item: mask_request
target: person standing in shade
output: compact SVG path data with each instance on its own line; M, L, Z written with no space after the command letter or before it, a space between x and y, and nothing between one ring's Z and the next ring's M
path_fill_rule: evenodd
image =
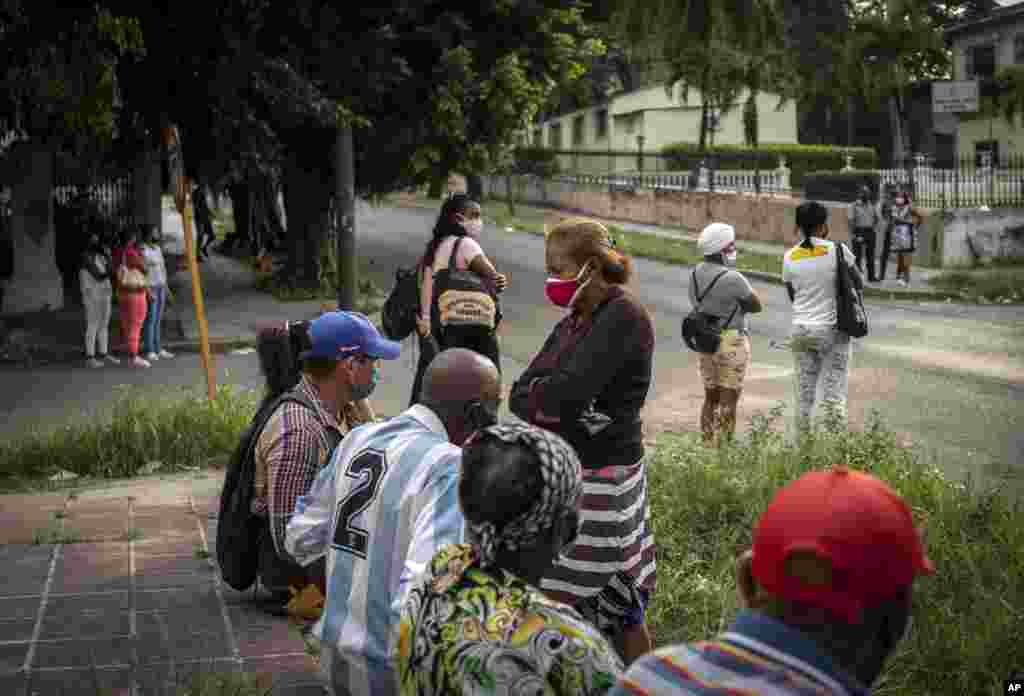
M144 258L132 242L123 252L123 261L118 273L118 304L120 312L121 331L131 364L136 367L147 368L152 364L139 355L140 337L146 316L148 289L146 279Z
M898 188L895 184L889 183L884 186L885 193L879 204L879 215L882 223L883 233L882 247L879 259L879 272L877 276L877 283L885 280L888 263L892 248L892 212L895 205L895 199L898 193Z
M162 349L161 340L163 312L166 302L168 290L167 283L167 272L158 229L154 226L150 230L141 250L145 261L148 288L147 297L147 312L142 335L142 351L147 361L153 362L159 359L168 359L174 357L173 353Z
M560 552L578 536L582 477L580 462L571 446L553 433L526 425L494 425L477 432L464 446L458 489L459 507L466 521L467 544L445 546L435 555L405 601L399 629L397 667L402 696L460 696L479 693L483 683L492 685L487 693L546 694L553 696L602 696L622 672L622 664L613 647L570 606L548 599L537 586Z
M112 261L98 234L92 233L89 238L87 247L82 256L82 264L79 277L86 319L85 350L87 365L93 368L103 367L103 360L117 365L121 361L109 354L109 328L112 306Z
M790 341L795 357L797 401L797 425L799 433L809 429L820 382L825 406L831 412L827 415L844 424L846 420L849 364L852 348L850 336L836 328L837 261L848 265L852 281L857 288L863 287L862 278L856 269L854 256L847 247L828 241L828 211L820 202L810 201L800 205L796 211L796 223L802 242L785 253L783 265L783 280L793 307L792 331ZM843 257L836 261L841 248Z
M500 352L496 326L494 331L484 332L474 330L470 333L455 329L444 330L441 326L434 281L435 275L448 268L451 260L457 270L468 270L478 275L498 293L507 288L507 278L498 272L481 247L482 217L480 204L462 193L456 193L449 197L444 203L418 268L420 280L420 306L417 321L417 331L420 341L420 357L415 375L410 405L417 403L422 383L422 376L427 366L439 350L457 347L468 348L485 356L500 370Z
M747 313L759 313L764 309L761 299L744 276L735 269L737 254L734 227L724 223L712 223L703 230L698 240L698 247L705 259L692 271L689 292L692 307L700 306L702 312L719 318L721 342L717 351L713 354L699 353L699 369L706 390L701 415L701 428L704 443L712 445L731 440L734 436L737 408L742 391L744 379L752 358Z
M871 193L869 187L865 186L860 189L858 200L850 205L848 216L849 226L849 236L852 242L857 268L863 274L865 260L867 267L867 280L872 283L876 282L875 265L876 239L876 229L880 219L878 208L871 200Z
M509 410L524 421L559 434L574 447L583 464L584 497L581 509L582 527L580 539L562 555L541 582L541 588L557 600L573 606L611 640L627 664L651 648L651 640L646 623L647 606L656 586L655 541L649 515L645 453L641 413L650 387L654 348L654 327L648 310L625 286L632 278L632 259L617 250L608 229L596 221L573 217L557 224L546 237L546 264L549 276L544 288L550 303L568 310L512 388Z
M886 483L864 472L839 467L805 474L778 491L754 528L752 549L739 557L736 567L740 612L728 631L714 639L662 648L639 660L620 680L612 696L712 696L770 694L777 696L868 696L894 651L910 630L913 588L920 577L935 574L909 505Z

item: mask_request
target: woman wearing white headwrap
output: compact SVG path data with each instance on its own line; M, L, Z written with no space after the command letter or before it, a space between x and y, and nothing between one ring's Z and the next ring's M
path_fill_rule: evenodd
M721 340L718 350L714 354L700 353L699 369L705 388L705 398L701 415L701 428L705 444L713 445L732 438L734 434L738 402L741 395L744 378L750 363L751 351L747 314L763 311L762 300L744 276L734 269L737 253L734 228L728 224L716 222L705 227L698 240L698 247L705 259L692 271L689 292L691 305L704 313L718 318Z
M458 695L484 693L598 696L607 693L623 666L612 645L573 608L548 598L537 586L562 549L572 542L580 528L579 506L583 491L581 464L573 448L558 435L524 424L490 426L473 435L464 445L458 502L466 520L468 544L444 547L432 560L422 580L410 591L401 617L397 654L402 696Z

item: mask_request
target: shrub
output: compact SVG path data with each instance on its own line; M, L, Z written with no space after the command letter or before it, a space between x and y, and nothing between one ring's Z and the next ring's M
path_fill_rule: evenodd
M904 448L875 420L861 433L824 432L810 437L799 446L789 444L769 427L781 408L772 417L755 417L749 443L713 451L701 445L699 435L661 435L649 467L651 512L657 540L659 588L653 600L651 618L658 645L710 638L728 627L737 606L733 572L735 556L750 545L753 526L777 488L807 471L842 464L873 473L891 484L907 500L926 529L928 552L938 569L935 576L921 579L915 586L913 629L891 660L874 693L903 696L999 693L1000 683L1024 663L1024 645L1020 640L1020 628L1024 623L1024 507L1003 492L953 482L936 467L924 463L915 451ZM679 495L682 490L700 492L694 495Z
M39 432L0 442L0 487L9 488L47 477L60 468L79 475L104 479L133 476L152 461L161 461L163 471L172 471L214 463L224 463L236 445L242 431L248 424L262 395L250 390L244 391L230 385L222 385L213 400L188 389L170 397L154 398L149 392L144 396L132 394L125 386L114 405L109 419L72 425L48 432Z
M770 170L777 168L780 157L784 157L790 170L790 179L792 187L801 187L807 172L826 170L839 170L846 165L845 155L849 153L853 156L853 167L864 169L875 169L879 166L877 153L872 148L854 147L850 148L824 145L803 145L766 143L754 148L736 145L720 145L709 149L709 153L717 157L717 168L724 170L752 170L757 167ZM669 158L671 170L689 170L700 155L698 146L693 143L676 143L662 148L662 154Z
M878 200L881 183L880 175L875 171L817 171L806 174L803 180L803 196L807 199L830 201L851 202L857 199L861 187L867 186L871 189L873 200Z

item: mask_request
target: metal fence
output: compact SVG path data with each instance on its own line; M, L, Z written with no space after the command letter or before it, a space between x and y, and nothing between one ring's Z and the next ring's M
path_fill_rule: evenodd
M781 168L759 172L743 170L732 171L714 170L702 165L695 172L656 174L558 175L552 179L562 183L608 187L610 191L634 192L640 189L701 192L715 191L722 193L756 193L787 196L791 194L789 168Z
M104 220L118 227L129 225L134 221L133 204L132 175L125 172L107 173L85 185L65 178L58 172L53 195L57 204L70 207L76 203L85 203L95 210Z
M910 192L915 204L930 208L1015 207L1024 207L1024 156L1005 156L994 162L985 154L976 158L958 160L943 168L935 167L928 157L919 156L904 162L898 168L879 171L882 186L893 185Z

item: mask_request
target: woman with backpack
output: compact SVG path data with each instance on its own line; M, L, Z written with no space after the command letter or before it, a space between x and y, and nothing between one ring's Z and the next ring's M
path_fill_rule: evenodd
M733 439L738 403L751 358L751 349L747 314L762 312L763 302L744 276L734 269L737 253L734 228L728 224L716 222L705 227L698 240L698 247L705 259L692 271L689 292L691 306L706 317L713 317L719 337L717 349L713 353L699 352L699 371L705 387L705 397L701 413L701 428L704 444L714 446Z
M849 364L851 353L851 337L837 328L837 263L846 263L852 284L859 290L863 288L863 279L857 270L853 253L845 246L828 241L828 212L824 205L816 201L802 203L796 210L796 223L801 242L785 253L783 265L783 281L793 306L793 319L790 342L795 358L798 433L810 429L811 415L816 403L819 381L823 388L822 402L840 422L845 422L846 416Z
M438 351L456 347L471 349L490 359L500 371L499 345L496 332L501 313L497 311L496 295L507 288L507 277L498 272L481 247L482 215L480 204L463 193L455 193L445 201L418 267L420 291L420 304L417 319L417 331L420 343L420 357L415 375L410 405L417 403L424 370ZM477 323L469 316L457 314L467 305L487 313L489 303L490 316ZM461 274L461 290L455 288L455 272L469 272ZM450 303L444 293L450 288L455 302ZM480 283L479 292L470 287L475 280Z
M92 231L89 238L87 247L82 256L79 277L86 319L85 345L86 361L88 366L94 368L102 367L105 361L116 364L121 361L109 354L109 326L112 304L112 261L98 234Z

